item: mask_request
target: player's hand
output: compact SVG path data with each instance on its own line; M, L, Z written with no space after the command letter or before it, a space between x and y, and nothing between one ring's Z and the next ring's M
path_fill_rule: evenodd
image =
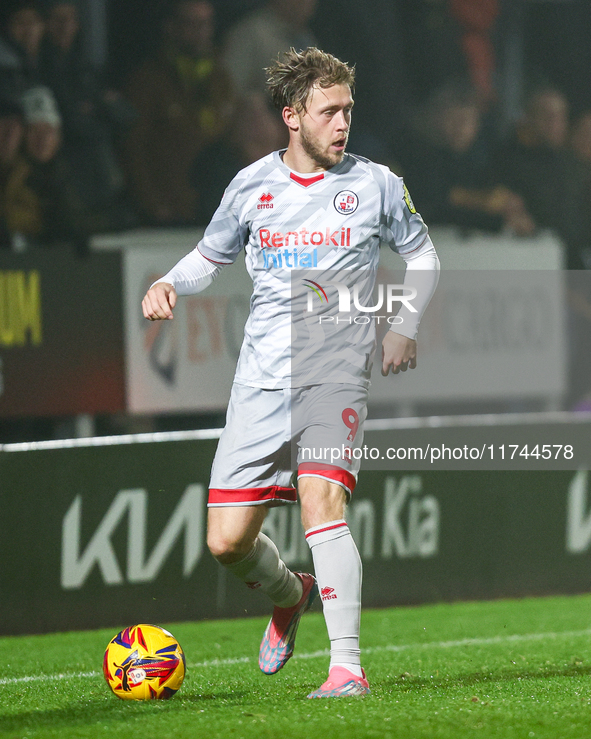
M417 343L413 340L389 330L388 329L382 343L382 375L387 376L391 370L393 374L397 374L401 371L405 372L408 368L413 369L417 367Z
M164 282L159 282L149 289L142 301L142 306L143 314L145 318L152 321L159 320L173 319L173 310L176 304L177 298L177 294L174 288L171 284Z

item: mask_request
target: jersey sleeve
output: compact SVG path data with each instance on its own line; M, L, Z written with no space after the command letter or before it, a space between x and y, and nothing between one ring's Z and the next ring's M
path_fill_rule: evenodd
M409 288L415 292L412 304L415 310L410 312L406 303L402 303L397 315L403 322L394 324L389 328L394 332L405 336L411 339L416 340L421 319L434 293L438 283L440 267L438 256L428 235L422 246L410 253L403 254L406 262L406 269L404 281L404 286Z
M238 203L242 181L238 175L230 184L226 190L219 206L206 229L203 238L197 246L203 256L216 264L225 265L233 263L248 240L248 230L245 224L240 222Z
M211 284L223 267L206 258L196 248L178 262L166 275L152 284L151 288L160 282L172 284L178 295L186 295L199 293Z
M390 170L386 170L385 189L383 203L381 234L381 242L387 244L393 250L403 256L410 254L421 247L429 236L427 227L415 208L407 188L402 179L394 174Z

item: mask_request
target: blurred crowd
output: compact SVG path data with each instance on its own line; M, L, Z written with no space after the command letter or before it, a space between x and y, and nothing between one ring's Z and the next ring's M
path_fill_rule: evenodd
M77 0L5 0L0 17L0 246L18 251L37 245L68 242L83 250L92 234L144 226L206 225L230 180L239 169L286 143L285 128L266 97L264 67L283 50L317 45L357 65L358 89L349 150L387 164L403 176L426 223L528 236L550 228L564 241L569 269L591 268L591 109L571 111L566 94L544 78L525 80L521 114L510 121L502 113L497 39L501 0L419 0L409 3L374 0L371 14L354 0L273 0L250 3L222 33L216 26L216 3L212 0L171 0L163 5L158 22L160 42L115 89L89 61Z

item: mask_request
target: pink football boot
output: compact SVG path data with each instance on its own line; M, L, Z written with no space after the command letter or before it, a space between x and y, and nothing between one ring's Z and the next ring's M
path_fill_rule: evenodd
M357 696L362 696L371 693L364 670L361 678L343 667L337 666L330 669L328 680L315 691L308 695L308 698L319 698Z
M283 667L293 654L298 626L302 615L308 610L318 593L318 589L315 578L311 574L295 573L302 580L303 588L303 593L299 602L294 606L286 608L275 607L273 613L262 640L259 655L259 666L262 672L269 675L275 674Z

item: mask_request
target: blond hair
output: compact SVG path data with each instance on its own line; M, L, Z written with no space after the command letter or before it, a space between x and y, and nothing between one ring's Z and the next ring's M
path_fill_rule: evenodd
M353 89L355 80L355 68L349 66L332 55L314 47L310 47L300 52L292 48L265 70L267 74L267 84L274 106L280 111L287 107L291 107L298 111L305 111L308 99L314 87L327 88L337 84L347 85Z

